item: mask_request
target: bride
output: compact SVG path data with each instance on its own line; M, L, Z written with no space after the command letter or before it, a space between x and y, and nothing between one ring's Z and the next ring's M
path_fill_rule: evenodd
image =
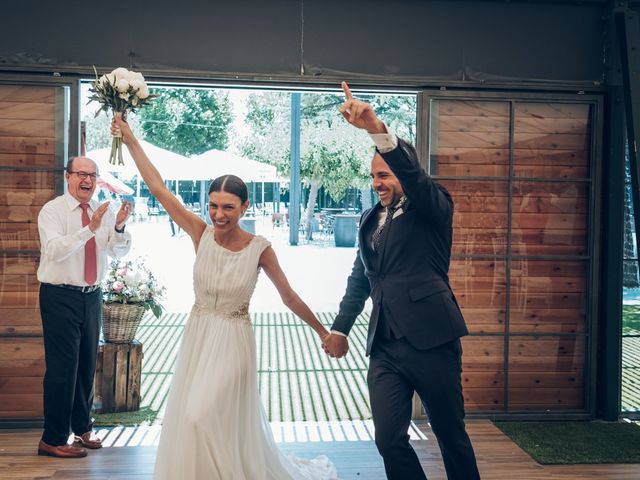
M247 308L260 271L264 270L277 289L285 305L317 332L320 342L330 334L290 286L268 241L263 237L253 235L239 228L239 220L249 206L247 187L241 179L232 175L219 176L210 186L208 211L213 225L209 227L202 219L186 209L166 187L157 169L153 166L125 121L116 115L112 124L112 134L120 133L150 191L160 202L172 218L192 239L196 253L194 276L195 302L186 325L168 400L155 466L154 480L198 479L241 480L328 480L337 478L335 467L325 456L307 460L286 456L280 452L275 442L258 392L255 339Z

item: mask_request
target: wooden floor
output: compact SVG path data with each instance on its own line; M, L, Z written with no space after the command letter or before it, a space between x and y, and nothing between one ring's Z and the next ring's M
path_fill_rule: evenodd
M89 456L83 459L65 460L36 456L36 447L41 432L37 430L13 431L0 431L0 479L62 479L139 480L151 478L155 456L159 427L151 426L132 430L125 435L121 433L113 437L102 450L90 451ZM468 430L474 444L482 479L520 480L579 479L637 480L640 476L640 464L603 465L541 466L536 463L488 421L468 421ZM288 442L284 438L280 444L281 450L303 457L312 457L318 454L327 454L336 465L341 480L385 480L382 464L373 442L360 440L350 441L346 438L341 441L327 441ZM442 480L446 478L435 439L428 427L421 426L421 434L413 437L412 443L430 480Z

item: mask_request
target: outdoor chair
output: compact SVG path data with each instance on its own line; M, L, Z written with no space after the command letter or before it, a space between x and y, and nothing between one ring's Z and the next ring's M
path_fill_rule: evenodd
M321 220L321 229L324 234L328 236L329 236L333 235L334 231L335 216L333 215L328 214L324 214L322 219Z
M276 212L271 215L272 227L272 228L279 227L283 227L285 224L285 214Z

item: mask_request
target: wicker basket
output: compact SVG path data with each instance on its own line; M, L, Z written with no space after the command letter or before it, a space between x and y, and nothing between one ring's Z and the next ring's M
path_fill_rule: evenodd
M102 326L104 341L112 343L128 343L132 342L145 311L144 306L133 304L103 303Z

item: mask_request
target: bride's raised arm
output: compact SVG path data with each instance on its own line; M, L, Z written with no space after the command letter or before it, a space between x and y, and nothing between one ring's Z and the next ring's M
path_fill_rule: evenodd
M166 186L159 172L151 162L125 120L117 113L113 118L111 129L113 134L121 133L123 142L127 147L141 175L151 194L156 197L176 224L189 234L196 247L206 226L206 222L186 208Z

